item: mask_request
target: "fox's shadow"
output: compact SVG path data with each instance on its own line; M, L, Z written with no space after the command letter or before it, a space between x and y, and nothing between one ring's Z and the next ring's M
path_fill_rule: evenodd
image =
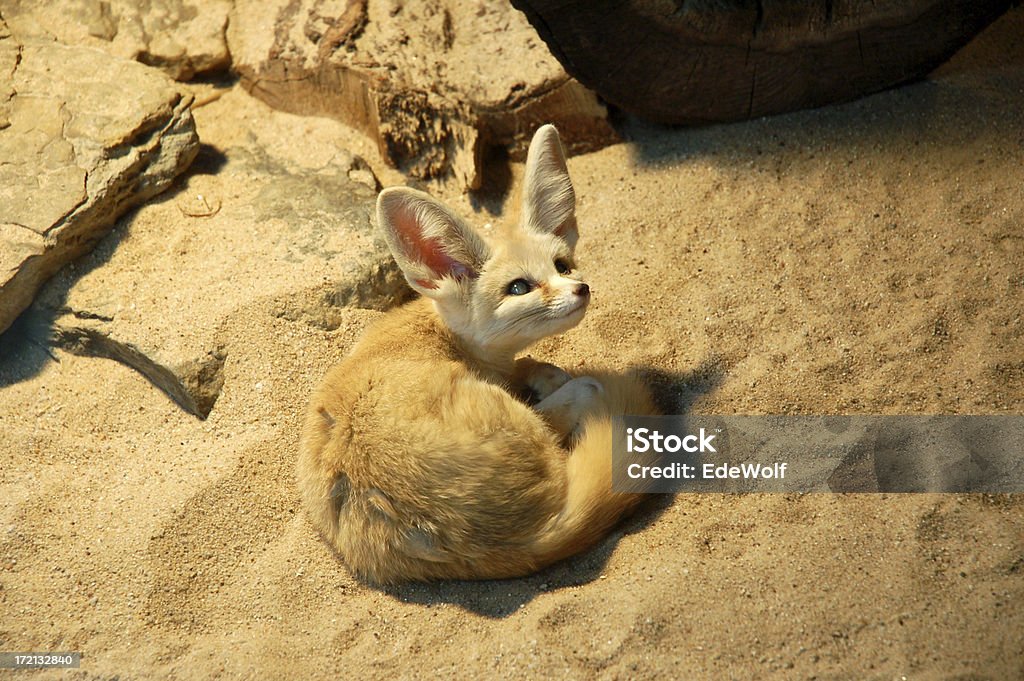
M621 524L593 549L558 563L530 576L516 579L484 581L448 581L381 587L383 592L402 601L424 605L452 604L486 617L501 618L511 615L540 594L565 588L585 584L600 578L618 542L623 536L640 532L656 521L672 502L672 496L665 494L653 494L632 517ZM716 360L707 360L692 371L676 374L646 367L635 367L635 371L648 382L659 409L666 414L685 414L703 396L713 391L721 382L723 375L721 363Z

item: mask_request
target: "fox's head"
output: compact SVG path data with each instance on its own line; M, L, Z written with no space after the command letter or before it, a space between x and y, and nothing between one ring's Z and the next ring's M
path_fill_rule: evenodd
M558 133L552 125L544 125L534 135L527 156L520 223L504 230L488 241L437 200L424 193L406 188L389 188L380 193L377 204L377 217L393 255L412 288L433 301L439 314L457 335L486 351L516 353L538 339L570 329L581 320L590 299L589 289L575 270L574 249L578 236L575 212L575 197Z

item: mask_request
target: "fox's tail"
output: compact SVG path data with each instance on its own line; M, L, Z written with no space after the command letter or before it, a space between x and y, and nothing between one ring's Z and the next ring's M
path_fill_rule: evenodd
M548 525L535 540L532 547L539 565L547 565L585 550L600 541L614 524L636 507L643 498L642 494L614 492L612 488L612 462L611 453L613 444L612 417L624 415L656 415L658 411L646 386L636 377L588 372L588 376L595 378L604 386L604 408L598 410L585 422L582 435L567 460L567 494L564 508Z

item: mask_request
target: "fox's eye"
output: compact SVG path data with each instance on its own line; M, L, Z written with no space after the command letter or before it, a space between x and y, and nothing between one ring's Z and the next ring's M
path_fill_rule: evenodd
M572 269L570 265L562 258L559 258L554 261L554 265L556 270L560 275L564 275L569 273Z
M517 296L525 295L531 291L533 287L526 279L517 279L510 282L506 290L508 295Z

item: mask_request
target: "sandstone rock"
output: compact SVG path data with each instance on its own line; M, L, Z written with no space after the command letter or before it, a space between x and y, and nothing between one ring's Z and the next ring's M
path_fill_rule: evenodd
M13 77L20 58L20 44L13 40L7 26L0 16L0 130L10 125L10 117L12 102L15 93L14 88Z
M135 368L187 410L205 418L219 396L224 379L223 366L232 351L232 339L218 335L228 316L254 304L279 316L325 329L337 328L345 304L384 310L409 296L409 290L370 222L378 186L366 163L336 145L341 124L325 119L309 119L272 111L238 88L196 112L197 122L207 142L224 146L224 153L208 145L179 191L165 199L140 208L91 254L53 282L40 297L40 307L49 310L57 343L73 352L110 357Z
M589 150L619 140L595 95L565 74L524 17L504 0L397 0L369 3L364 0L236 0L229 24L228 40L235 68L251 92L279 110L336 117L375 139L383 159L413 177L428 178L453 175L465 188L479 185L481 153L491 145L511 146L513 158L523 157L531 134L541 123L555 122L571 152Z
M165 75L137 63L115 58L99 51L33 39L17 41L0 25L0 333L30 304L38 288L64 264L88 252L124 212L164 190L194 157L199 147L190 110L191 97L183 96Z
M225 35L231 0L45 0L0 0L0 12L16 36L54 39L64 43L94 47L118 56L161 68L176 80L187 80L198 74L225 70L231 65Z

